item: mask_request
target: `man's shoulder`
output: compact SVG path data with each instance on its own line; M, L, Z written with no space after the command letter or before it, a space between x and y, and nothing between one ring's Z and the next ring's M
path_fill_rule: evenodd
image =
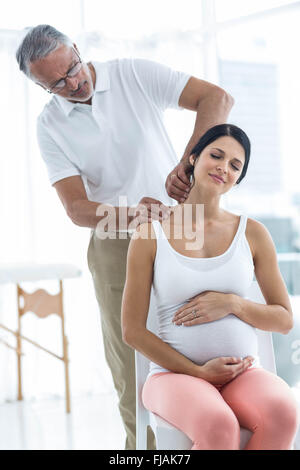
M56 97L52 97L52 98L49 102L45 104L42 110L38 116L36 122L37 130L41 132L43 128L47 128L52 125L50 123L58 119L59 115L61 115L63 112L59 105L59 104L55 98Z
M54 96L52 96L52 97L44 106L42 110L38 116L38 120L39 119L51 112L58 111L58 103Z
M130 57L119 57L102 62L98 61L92 61L92 63L97 73L97 70L101 71L101 69L106 68L112 71L122 68L126 67L130 67L135 59Z
M92 61L97 76L101 77L99 83L101 83L106 80L110 80L114 87L116 85L121 85L128 84L131 90L132 90L137 80L141 73L145 74L144 68L142 63L139 62L143 59L132 57L119 57L103 62Z
M44 106L37 118L37 122L42 124L43 123L47 121L49 117L57 116L63 112L63 111L56 97L54 95Z
M91 61L96 70L101 70L101 68L105 67L111 70L124 69L134 69L136 66L143 67L159 65L158 63L151 60L139 57L125 56L127 57L119 57L106 61L102 62L98 61Z

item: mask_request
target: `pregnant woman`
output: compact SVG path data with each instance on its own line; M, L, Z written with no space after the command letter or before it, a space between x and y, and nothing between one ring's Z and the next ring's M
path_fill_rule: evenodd
M223 124L208 129L191 152L190 161L192 166L191 187L186 201L172 208L170 216L139 225L130 242L127 260L127 277L123 295L122 314L123 340L151 360L150 369L142 394L144 406L184 432L193 442L192 450L239 449L240 425L254 432L245 449L250 450L290 450L299 422L299 414L293 393L285 381L260 366L257 354L257 338L255 328L287 334L293 326L293 315L286 287L279 271L274 243L264 225L244 215L238 216L220 208L221 196L242 180L246 173L250 155L250 142L245 133L235 125ZM159 326L158 336L147 330L146 325L152 284L156 302L156 313ZM267 305L254 303L245 298L255 274ZM204 211L202 218L198 221L197 210L202 207ZM203 234L203 243L199 243L199 234ZM185 234L194 232L194 239Z

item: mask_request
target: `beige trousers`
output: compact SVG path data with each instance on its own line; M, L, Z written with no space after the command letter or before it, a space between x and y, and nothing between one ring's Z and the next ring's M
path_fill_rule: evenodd
M136 401L135 378L135 359L134 350L122 341L121 320L121 304L126 275L126 266L127 252L130 239L109 239L102 240L97 237L95 231L92 232L88 250L88 265L93 278L96 297L99 305L105 356L112 374L113 382L119 398L119 408L127 436L125 450L136 450ZM155 438L151 428L148 428L148 449L155 450Z

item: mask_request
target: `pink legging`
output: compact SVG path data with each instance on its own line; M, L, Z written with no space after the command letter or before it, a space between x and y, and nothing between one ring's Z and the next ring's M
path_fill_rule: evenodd
M215 386L203 379L183 374L168 372L159 373L149 377L143 387L142 398L145 407L185 433L193 442L192 450L238 450L240 443L240 426L248 429L253 433L244 450L290 450L299 424L299 416L298 405L288 384L278 376L264 369L252 367L243 372L230 382L222 386Z

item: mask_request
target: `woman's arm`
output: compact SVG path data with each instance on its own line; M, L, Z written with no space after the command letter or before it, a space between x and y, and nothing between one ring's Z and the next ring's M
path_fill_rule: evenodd
M241 319L259 329L286 334L293 328L293 314L286 286L279 269L275 246L270 234L264 225L259 222L248 218L249 230L254 250L253 259L255 267L255 275L267 305L256 303L240 297L231 293L232 312Z
M153 268L156 251L156 242L155 233L151 224L140 224L130 242L127 257L127 266L126 279L122 301L122 308L121 317L123 341L133 348L139 351L149 359L160 366L176 373L181 373L197 377L202 377L202 367L194 363L174 349L146 328L153 275ZM137 234L140 238L135 238Z

